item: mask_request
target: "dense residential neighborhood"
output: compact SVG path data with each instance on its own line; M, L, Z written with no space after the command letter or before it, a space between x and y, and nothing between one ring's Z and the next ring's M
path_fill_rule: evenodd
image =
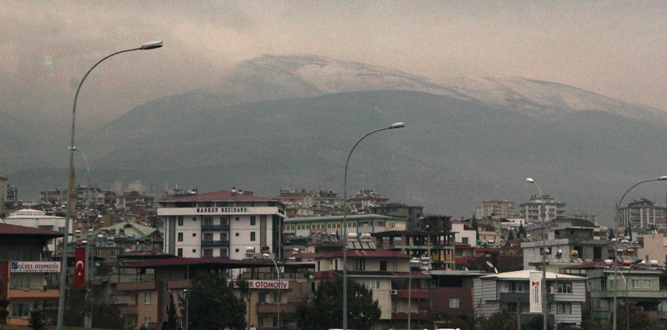
M196 291L206 273L225 280L230 294L242 310L237 319L224 322L240 322L250 329L304 329L305 316L326 287L323 283L337 283L346 277L377 310L371 329L442 328L481 329L499 313L506 313L525 326L541 322L544 308L549 326L576 328L611 325L614 305L631 307L656 324L667 321L667 274L665 268L664 212L651 201L630 201L628 209L641 204L642 212L631 212L621 207L621 221L629 227L607 228L599 225L596 216L566 216L566 204L548 196L532 196L516 210L514 201L485 200L470 219L453 220L450 216L423 214L423 207L391 202L373 190L362 190L345 203L334 191L282 191L276 197L261 197L236 188L209 193L176 189L153 194L136 182L125 191L105 191L95 187L77 187L70 226L65 230L65 195L62 190L44 191L39 202L20 202L15 187L8 187L6 178L1 179L3 195L14 190L12 197L3 196L3 214L0 226L0 263L1 323L29 325L31 312L37 305L48 315L58 308L62 258L68 255L66 319L70 326L100 325L101 318L115 317L117 329L161 329L170 322L184 329L203 320L189 319L204 309L191 310L190 295L203 295L207 289ZM339 303L327 308L343 314L338 298L328 299ZM661 218L646 218L650 205ZM70 241L68 251L62 251L65 232ZM545 296L540 292L542 275L545 280ZM616 322L627 322L624 313Z

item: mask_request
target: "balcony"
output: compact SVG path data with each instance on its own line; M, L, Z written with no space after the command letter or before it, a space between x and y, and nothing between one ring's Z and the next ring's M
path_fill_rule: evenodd
M428 312L427 310L423 310L421 311L409 313L400 311L392 311L392 320L407 320L408 318L408 314L410 314L410 319L413 320L428 320Z
M201 228L203 230L229 230L230 228L229 224L225 224L227 225L202 225Z
M411 299L428 299L429 297L429 291L427 290L397 290L395 297L400 298L408 299L409 296L410 298Z
M508 293L500 293L500 302L505 303L515 303L519 300L523 303L527 303L530 301L529 298L529 292L510 292Z
M31 299L35 299L39 300L46 299L58 299L60 295L60 289L36 289L32 288L30 289L9 289L8 292L7 297L12 300Z
M202 240L201 243L202 247L207 246L229 246L229 240Z

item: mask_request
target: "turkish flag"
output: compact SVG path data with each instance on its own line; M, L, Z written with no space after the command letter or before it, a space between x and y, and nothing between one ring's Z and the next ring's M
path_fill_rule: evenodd
M75 250L74 284L74 289L80 289L85 283L85 272L86 268L85 251L86 247L77 247Z

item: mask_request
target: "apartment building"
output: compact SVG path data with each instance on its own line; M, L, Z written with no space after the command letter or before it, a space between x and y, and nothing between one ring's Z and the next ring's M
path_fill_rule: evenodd
M35 302L42 304L48 301L52 306L56 306L60 293L59 287L60 269L61 263L57 261L51 261L45 250L46 245L52 240L65 236L62 232L22 226L0 223L0 282L4 287L0 288L0 292L5 293L9 301L9 315L7 319L7 324L28 326L29 322L29 312Z
M519 205L520 209L520 216L528 223L548 222L558 217L564 216L566 209L566 203L557 201L549 195L544 195L540 196L536 195L532 195L527 203L523 203Z
M207 193L195 193L169 197L159 201L158 216L163 224L164 252L181 257L194 258L216 258L243 259L249 250L255 253L272 253L277 259L281 258L282 227L285 216L285 208L283 203L268 198L258 197L249 192L233 189L232 190Z
M415 206L407 205L403 203L387 203L383 204L375 205L369 207L371 213L388 216L394 217L398 217L407 219L407 224L406 228L409 230L414 230L419 220L423 215L423 206Z
M409 314L413 327L425 328L429 318L428 310L429 306L428 302L429 296L428 285L430 276L420 271L413 271L410 267L411 258L407 254L376 247L372 242L366 244L350 241L347 256L347 275L350 280L363 284L373 292L373 300L377 300L381 311L380 319L375 328L377 329L406 328ZM315 280L328 280L341 277L343 272L343 252L335 252L315 255Z
M20 226L43 229L49 231L65 232L65 226L66 218L61 216L50 215L43 211L31 209L21 209L11 214L3 219L5 223ZM53 255L57 248L57 247L62 245L62 238L64 235L58 237L60 238L51 239L46 246L46 249L49 255ZM75 224L70 220L68 233L74 233Z
M489 217L498 217L504 219L510 218L515 215L515 203L510 201L504 200L484 200L481 206L476 209L475 216L478 219Z
M548 322L554 325L573 325L580 324L582 320L582 309L586 299L586 277L547 272L546 277L548 292L546 303L542 301L542 296L539 286L543 272L527 270L488 275L474 279L474 297L476 312L487 317L500 310L504 310L515 313L520 313L521 324L527 324L533 317L542 315L542 304L547 304Z
M343 215L333 216L308 217L285 219L283 224L283 230L284 234L296 237L307 237L318 234L337 235L343 235ZM346 219L347 227L346 233L353 233L359 236L363 233L375 233L393 230L406 230L407 218L392 217L374 214L361 214L359 215L348 215Z
M618 208L617 227L629 228L628 226L634 229L643 228L643 229L664 228L666 221L667 208L658 206L652 201L645 198L641 198L629 203L626 207Z

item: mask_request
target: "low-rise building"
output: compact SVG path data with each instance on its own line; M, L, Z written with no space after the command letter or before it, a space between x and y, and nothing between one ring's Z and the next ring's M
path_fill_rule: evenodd
M44 252L48 242L65 235L61 232L8 224L0 224L0 282L2 286L0 293L5 293L9 301L9 315L7 319L7 324L28 326L29 320L29 312L36 301L40 306L46 302L51 302L51 306L56 306L60 295L59 282L61 266L61 262L49 260L49 254Z
M547 301L543 302L539 284L542 277L542 272L526 270L482 276L474 280L474 300L476 311L479 315L489 316L494 313L503 310L520 314L522 324L528 323L532 318L542 315L542 304L547 304L548 318L549 323L556 325L573 325L580 324L582 320L582 309L586 299L586 277L546 272L546 281L548 290Z
M343 235L343 223L344 217L341 215L337 216L308 217L285 219L283 223L283 231L285 235L296 237L308 237L312 235L323 234L339 236ZM406 229L407 219L403 218L386 216L374 214L362 214L358 215L348 215L346 219L347 227L346 233L353 233L359 236L363 233L374 233Z

